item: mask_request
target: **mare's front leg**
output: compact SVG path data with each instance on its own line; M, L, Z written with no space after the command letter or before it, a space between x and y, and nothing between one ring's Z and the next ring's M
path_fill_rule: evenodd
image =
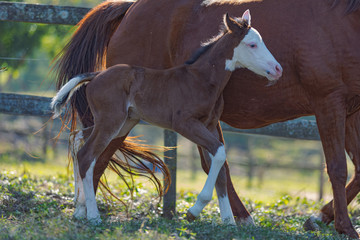
M236 222L240 224L248 225L254 225L254 221L250 214L247 210L236 192L231 179L230 173L229 166L227 161L225 161L224 165L219 174L215 187L218 195L219 200L220 202L219 192L221 196L225 185L227 189L227 192L231 207L232 212L234 216ZM201 147L199 147L199 151L201 159L201 164L204 171L207 175L209 173L210 163L210 157L207 153L205 156ZM221 127L219 121L216 127L217 131L218 138L224 145L224 139L222 133ZM220 208L220 212L225 212L221 210L222 203L221 205L219 201Z
M354 171L354 175L346 187L346 193L347 205L356 197L360 190L360 111L359 111L347 117L346 122L345 144L345 148L347 152L355 167ZM322 208L318 217L313 217L307 220L307 222L312 230L319 228L313 220L319 220L327 224L328 224L334 220L334 215L333 200L332 200Z
M347 204L345 188L347 177L347 167L345 153L345 122L346 118L345 101L341 93L334 92L321 100L317 99L313 101L318 126L321 139L323 146L326 159L327 170L332 186L334 201L333 200L335 223L335 228L339 233L343 233L354 238L358 238L358 235L351 223L347 209Z
M218 175L223 165L226 160L226 155L224 145L219 141L215 128L213 131L209 131L204 125L203 123L197 120L189 120L184 122L178 121L174 125L174 130L196 144L205 148L209 155L211 160L211 164L208 176L204 186L202 190L198 196L195 205L188 210L187 216L190 221L197 217L212 198L213 192ZM223 221L233 224L235 223L228 198L225 198L221 203L222 212L222 217ZM221 193L224 193L227 195L225 187ZM222 194L219 197L223 197L226 195Z

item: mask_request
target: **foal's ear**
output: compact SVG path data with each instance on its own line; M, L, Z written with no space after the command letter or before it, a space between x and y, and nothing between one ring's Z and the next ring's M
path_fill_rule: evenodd
M227 12L224 16L224 23L227 29L228 29L232 32L233 32L239 29L239 25L233 18L229 17L229 15Z
M251 25L251 17L249 9L248 9L243 13L242 18L244 20L249 24L247 25Z

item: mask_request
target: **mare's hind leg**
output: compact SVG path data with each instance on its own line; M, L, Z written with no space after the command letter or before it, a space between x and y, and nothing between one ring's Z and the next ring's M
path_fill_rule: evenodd
M205 148L209 153L211 160L211 164L208 176L204 186L202 190L198 196L197 200L194 206L189 209L187 214L189 221L197 217L208 203L211 200L216 181L219 173L226 159L226 155L224 145L218 140L217 136L216 131L210 132L204 125L204 124L196 120L189 120L191 121L182 122L174 127L174 130L182 135L196 144ZM223 220L229 223L235 224L235 222L231 211L230 204L228 203L221 207L228 207L226 215Z
M89 127L91 128L87 128L80 130L76 130L71 133L69 139L70 143L69 144L71 156L73 161L74 179L75 185L74 200L75 210L73 216L78 219L85 218L86 216L86 208L85 197L83 187L83 183L80 175L77 154L80 149L84 144L85 140L88 138L92 131L93 127Z
M357 112L347 118L346 123L345 148L355 167L354 175L346 187L346 199L348 204L356 197L360 190L360 112ZM306 221L309 226L309 229L314 230L318 228L315 222L316 220L321 221L328 224L334 220L334 216L333 199L321 209L319 216L314 216Z
M70 150L73 162L74 177L75 185L75 193L74 198L75 210L73 216L78 219L85 218L86 216L86 208L85 197L83 189L83 185L81 177L80 177L78 161L77 157L77 153L82 146L83 146L84 142L83 134L81 130L76 130L71 133L69 142Z

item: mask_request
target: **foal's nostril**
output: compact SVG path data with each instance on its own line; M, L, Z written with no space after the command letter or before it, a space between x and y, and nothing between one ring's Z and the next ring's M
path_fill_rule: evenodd
M276 65L275 69L277 73L281 73L282 72L282 68L278 65Z

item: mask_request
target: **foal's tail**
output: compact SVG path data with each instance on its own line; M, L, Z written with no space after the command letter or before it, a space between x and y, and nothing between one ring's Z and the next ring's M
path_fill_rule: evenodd
M94 72L96 73L88 73L79 75L69 80L58 92L55 97L53 97L51 104L51 109L52 109L54 113L53 117L54 119L61 115L62 110L63 106L67 103L77 89L91 81L95 76L99 74L99 72Z

